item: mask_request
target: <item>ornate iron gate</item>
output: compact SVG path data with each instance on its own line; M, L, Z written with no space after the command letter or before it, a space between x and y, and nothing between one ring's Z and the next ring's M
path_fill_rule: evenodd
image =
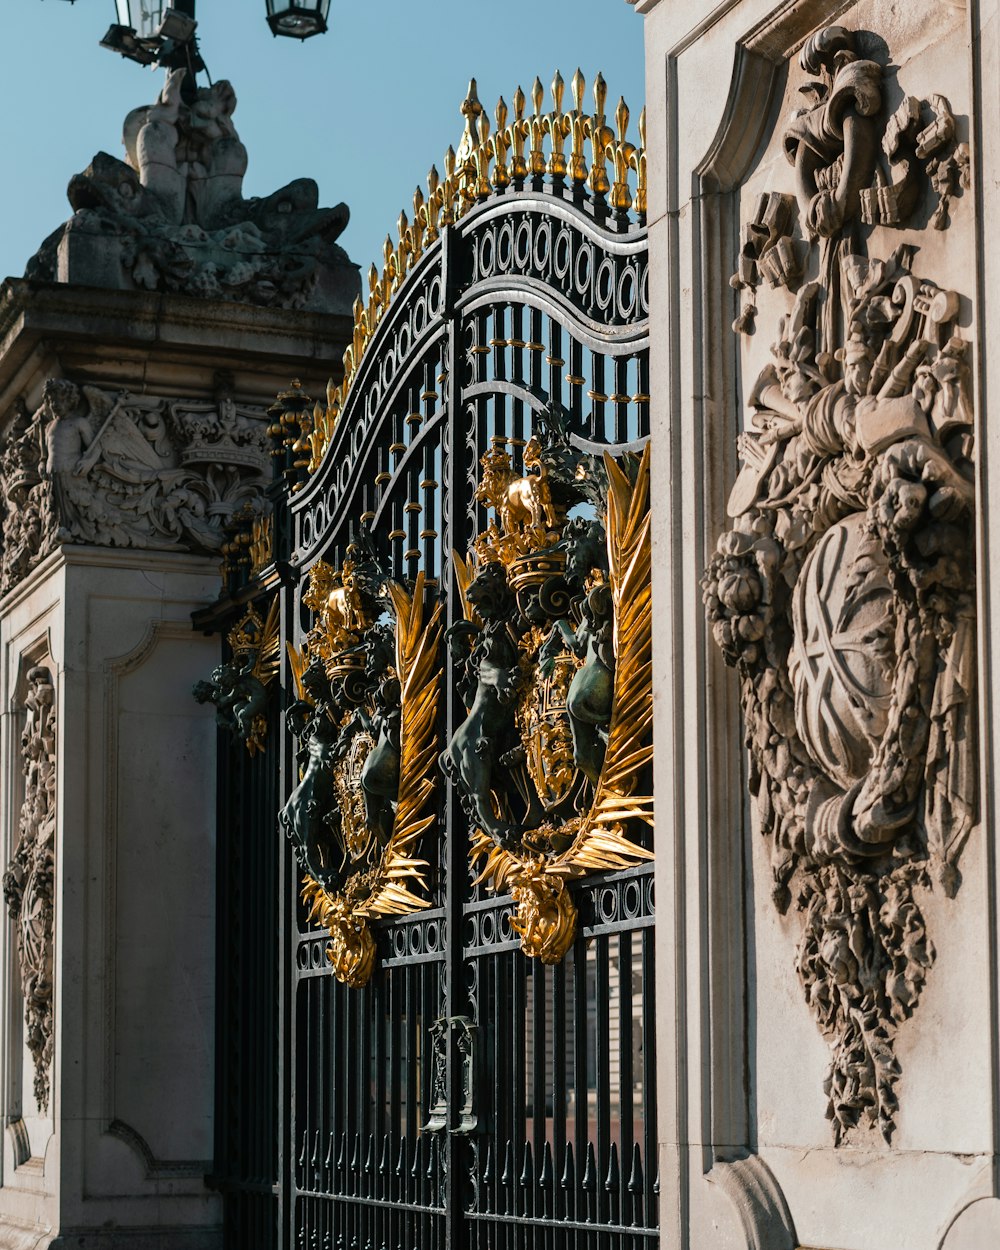
M274 515L232 545L251 568L230 576L230 595L256 612L241 671L251 684L237 732L276 778L297 860L283 856L276 957L280 1078L260 1096L277 1120L277 1245L335 1250L462 1246L638 1247L657 1240L650 764L647 301L644 149L628 141L625 104L607 119L603 79L595 84L595 112L585 112L579 74L568 111L558 76L545 112L541 86L497 108L493 133L471 85L461 143L414 199L357 315L343 383L317 405L295 385L274 406ZM230 1143L224 1180L233 1244L265 1244L232 1214L251 1208L262 1153ZM233 1050L233 1021L222 1029L220 1089L246 1092L247 1059ZM268 603L279 602L286 678L276 682L279 637ZM288 729L273 721L280 688Z

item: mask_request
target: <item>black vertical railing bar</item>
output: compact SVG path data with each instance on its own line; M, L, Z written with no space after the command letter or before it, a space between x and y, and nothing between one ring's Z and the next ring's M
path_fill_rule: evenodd
M525 386L525 371L524 307L515 303L511 308L511 377L515 384L521 388ZM526 438L524 403L522 399L515 398L512 405L512 425L514 436L522 440Z
M613 404L614 424L612 435L615 441L620 442L628 441L628 418L630 393L628 388L629 372L629 359L625 357L616 357L614 363L614 400Z
M513 1209L515 1214L527 1214L527 1187L523 1181L529 1161L528 1155L529 1147L526 1129L526 1101L527 1097L526 1064L526 980L529 974L529 964L517 951L498 956L507 960L511 979L511 994L510 999L513 1063L512 1099L513 1105L512 1137L514 1144Z
M293 1123L295 1078L295 1001L298 982L297 961L298 923L294 863L290 848L279 839L277 888L278 908L278 998L279 1114L276 1128L279 1250L289 1250L295 1239L296 1197L294 1185L295 1148ZM293 583L280 588L280 655L285 656L289 641L298 641L299 588ZM297 778L294 744L288 734L276 733L274 750L278 753L277 790L279 797L289 794ZM286 493L275 498L274 553L276 559L287 565L292 546L291 519ZM281 713L288 695L283 692Z
M548 394L551 403L558 404L562 402L563 386L563 372L566 362L562 355L562 329L555 318L548 318L549 337L548 352L546 359L549 371L549 379Z
M610 1194L606 1187L610 1155L611 1128L610 1123L610 1019L609 966L608 957L610 940L606 935L594 939L595 956L595 1040L596 1044L595 1067L596 1080L595 1099L596 1158L597 1172L595 1177L597 1222L610 1222Z
M551 1004L552 1024L552 1146L554 1166L553 1191L553 1216L558 1219L567 1217L567 1194L563 1182L566 1172L566 1144L567 1140L566 1123L566 1006L565 1002L566 964L562 962L552 967L551 978L552 1000Z
M592 367L592 388L591 392L592 408L588 432L591 439L614 441L608 439L609 433L606 428L605 415L607 411L607 396L605 386L605 377L606 357L600 353L591 353Z
M656 1041L654 931L652 925L642 929L643 990L642 1027L644 1116L645 1217L646 1227L655 1228L658 1222L656 1183L659 1173L659 1155L656 1109Z
M569 400L569 408L575 428L579 430L583 425L583 411L585 379L583 372L583 347L574 337L570 336L567 365L568 369L567 379Z
M618 1136L620 1173L619 1216L621 1224L633 1223L632 1214L633 1196L628 1186L635 1183L631 1175L634 1143L633 1065L632 1008L632 979L633 975L632 932L625 930L618 935L619 1098L618 1096L620 1129Z
M538 960L532 960L527 966L530 973L532 1009L532 1147L535 1165L535 1191L542 1200L540 1205L544 1211L544 1196L541 1185L544 1146L546 1141L547 1118L546 1058L548 1048L546 1042L546 1017L545 966Z
M462 348L462 320L455 309L459 275L466 267L468 258L458 253L463 241L456 229L446 228L442 231L443 311L447 324L446 355L446 407L451 419L446 422L447 459L453 473L444 538L444 551L456 549L464 553L467 522L465 493L454 488L456 480L467 471L465 449L456 444L465 437L466 419L461 400L462 366L458 356ZM441 966L443 997L441 1015L447 1020L465 1014L462 952L462 907L467 886L467 875L458 868L465 861L462 852L464 829L455 788L449 778L444 787L444 837L449 870L444 881L444 960ZM454 1182L460 1171L462 1141L449 1130L458 1126L461 1094L461 1058L452 1029L447 1031L446 1074L449 1106L448 1131L442 1134L440 1165L449 1182L443 1195L444 1209L443 1246L448 1250L466 1250L462 1244L460 1187ZM445 725L457 725L461 710L451 656L445 660ZM459 597L451 592L446 596L446 626L450 628L460 617ZM454 570L449 569L449 580L454 580Z

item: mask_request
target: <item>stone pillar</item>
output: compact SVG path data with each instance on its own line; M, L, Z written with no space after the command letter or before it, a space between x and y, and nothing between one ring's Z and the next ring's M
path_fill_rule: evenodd
M998 451L985 400L997 391L998 355L988 349L1000 285L991 225L998 212L998 4L742 0L689 6L638 0L646 31L652 338L654 609L656 621L657 975L662 1237L669 1246L939 1250L999 1245L997 1003L996 713L993 706L996 492L988 489Z
M102 154L70 186L74 217L44 245L24 278L0 289L0 763L6 899L12 922L0 928L0 1097L5 1130L0 1168L0 1247L189 1249L221 1245L221 1202L207 1183L214 1155L216 726L212 705L195 702L191 688L220 662L219 640L193 631L191 613L218 598L221 567L234 528L266 530L267 407L295 376L317 398L339 376L359 277L334 240L346 222L346 208L318 209L314 184L304 179L263 200L243 201L234 167L233 95L227 83L201 92L195 104L219 123L208 131L192 123L184 104L170 116L191 162L174 175L192 182L172 213L156 178L144 176L137 133L171 104L170 83L153 109L130 114L124 130L128 164Z

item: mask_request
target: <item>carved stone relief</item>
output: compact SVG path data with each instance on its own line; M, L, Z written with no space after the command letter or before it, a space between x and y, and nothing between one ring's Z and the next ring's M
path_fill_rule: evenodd
M955 142L955 119L943 97L908 98L887 117L881 66L860 56L853 33L831 26L813 35L800 54L811 105L793 117L782 138L795 172L796 225L786 197L747 232L758 266L783 237L804 264L780 269L789 290L787 311L772 327L771 359L749 391L749 417L738 444L742 467L729 500L730 524L702 580L715 640L740 675L757 821L771 848L774 899L782 913L792 906L802 921L796 965L810 1007L831 1047L827 1108L838 1143L871 1125L889 1141L897 1111L895 1033L914 1011L934 957L920 896L938 886L951 898L959 886L958 858L976 816L973 414L966 343L957 330L960 296L922 272L914 245L902 244L885 257L870 254L871 227L905 227L930 186L939 198L930 226L946 226L949 200L967 180L968 150ZM747 265L744 286L760 276Z
M171 70L155 103L132 110L124 122L125 163L101 151L87 170L71 179L67 194L75 215L46 240L25 271L29 278L113 288L176 292L192 296L273 306L348 313L360 289L358 271L335 241L349 222L347 205L319 209L316 182L299 178L268 197L244 199L242 187L248 156L232 122L237 100L231 84L224 80L199 90L189 103L180 93L186 70Z
M35 1065L34 1090L39 1111L46 1113L50 1094L50 1071L53 1052L53 981L54 859L56 824L56 715L54 682L48 668L36 665L27 672L27 691L24 702L25 721L21 737L21 760L25 794L20 810L17 845L3 878L3 889L10 916L16 927L17 950L26 1026L25 1041Z
M268 469L264 410L236 404L224 386L213 401L169 400L107 392L61 379L50 379L44 384L42 402L33 414L21 405L12 422L0 457L3 521L3 553L0 568L0 589L8 591L60 543L84 543L118 547L215 552L223 546L225 521L241 507L258 502Z

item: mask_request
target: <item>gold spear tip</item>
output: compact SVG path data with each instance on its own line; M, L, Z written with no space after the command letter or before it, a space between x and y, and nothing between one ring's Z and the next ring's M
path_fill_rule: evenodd
M615 119L618 132L618 138L620 142L625 140L630 115L628 107L623 97L620 97L615 114Z
M551 84L551 90L554 106L554 111L558 113L562 112L562 101L565 85L560 71L557 69Z
M597 114L603 117L607 95L607 84L602 73L598 72L597 76L594 83L594 95Z
M542 84L540 78L536 75L532 88L532 98L534 109L535 116L540 116L544 95L544 89Z
M575 104L575 108L577 112L582 111L582 103L586 83L579 66L578 66L571 81L571 88Z
M515 120L522 120L526 98L524 92L519 84L513 96L513 105L515 112Z
M467 118L478 116L483 110L478 97L477 82L475 78L471 78L469 84L468 93L461 106L461 114Z

